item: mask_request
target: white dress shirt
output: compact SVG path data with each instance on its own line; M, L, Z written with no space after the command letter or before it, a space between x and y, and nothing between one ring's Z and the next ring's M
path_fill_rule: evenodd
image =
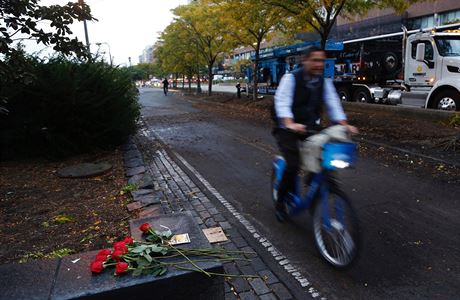
M296 81L294 75L290 73L286 73L282 78L275 94L275 109L277 118L289 118L294 119L292 108L294 97ZM332 122L338 123L337 122L346 120L346 116L344 112L338 95L331 79L324 79L323 92L323 97L328 115Z

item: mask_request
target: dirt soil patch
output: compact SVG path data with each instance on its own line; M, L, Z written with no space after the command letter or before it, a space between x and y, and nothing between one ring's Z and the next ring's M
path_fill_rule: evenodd
M51 162L44 160L14 161L0 162L0 238L2 242L0 246L0 260L4 263L16 261L24 262L31 259L50 258L86 251L110 247L112 242L127 235L129 231L128 219L132 218L125 207L130 198L125 194L121 196L120 192L126 184L123 166L122 153L119 149L112 152L103 152L79 156L61 162ZM109 162L113 167L109 172L97 177L78 179L59 178L56 174L58 169L83 162L99 162L102 161Z
M394 115L389 111L374 109L372 107L367 110L350 108L346 110L349 122L359 128L361 134L355 138L360 141L360 155L372 157L380 161L383 165L401 167L408 172L423 176L431 176L435 179L439 179L445 182L460 182L460 168L454 166L460 165L460 128L449 125L444 122L429 121L411 116ZM184 94L183 98L193 101L197 108L215 113L225 117L243 119L261 124L269 128L273 126L271 118L271 108L273 104L273 96L267 96L257 101L253 101L245 97L239 99L230 94L223 94L210 96L204 95L194 95ZM448 143L456 140L456 144Z

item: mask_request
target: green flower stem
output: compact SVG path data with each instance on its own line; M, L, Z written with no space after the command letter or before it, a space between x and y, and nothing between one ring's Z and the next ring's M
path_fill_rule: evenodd
M192 261L184 254L178 249L173 246L170 246L174 249L191 263L195 268L209 277L211 277L210 273L209 273L206 271L202 269L198 266Z
M226 274L210 272L207 273L214 276L232 277L235 278L260 278L260 276L254 275L242 275ZM196 271L195 269L178 266L174 266L178 269L192 271Z

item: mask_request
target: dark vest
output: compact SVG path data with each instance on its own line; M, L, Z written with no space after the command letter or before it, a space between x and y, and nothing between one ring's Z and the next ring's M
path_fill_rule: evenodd
M291 72L295 78L295 89L292 109L295 122L312 127L319 126L316 122L321 116L323 102L323 90L324 80L322 76L316 84L312 84L305 81L303 68Z

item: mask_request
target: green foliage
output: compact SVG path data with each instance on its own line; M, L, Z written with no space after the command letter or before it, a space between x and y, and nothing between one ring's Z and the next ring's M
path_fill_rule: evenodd
M32 260L44 259L48 259L61 258L65 256L68 256L74 253L75 253L75 251L71 249L67 248L63 248L61 249L55 250L47 254L44 254L44 253L40 251L34 252L30 252L23 255L19 261L19 263L26 263Z
M139 184L128 184L122 188L120 192L121 195L122 193L122 195L132 191L135 191L139 189Z
M460 113L455 113L449 120L448 122L449 126L456 127L460 127Z
M0 117L0 139L3 144L2 148L8 150L9 154L30 155L37 154L52 157L61 157L93 150L97 148L108 149L125 141L127 137L135 131L139 114L138 93L127 71L112 67L102 62L84 62L57 57L46 62L36 58L16 53L7 57L4 64L14 71L12 78L0 78L0 98L7 101L5 107L9 111L8 115Z
M73 220L75 219L71 216L67 215L57 215L52 218L52 219L55 223L62 224L75 221Z
M38 4L39 0L2 0L0 3L0 29L0 54L10 54L16 51L13 45L15 42L23 40L34 40L38 43L53 46L53 49L64 54L70 54L74 53L83 58L88 55L86 47L75 38L70 38L72 32L69 26L76 20L80 21L87 20L95 20L92 16L89 6L83 3L69 2L65 5L57 5L43 6ZM41 23L49 24L49 30L42 26Z
M292 29L291 30L295 32L299 32L307 30L315 30L321 37L321 44L324 48L327 39L338 16L351 17L364 14L373 8L391 8L401 14L409 5L421 1L419 0L379 0L375 1L361 0L262 0L263 3L269 5L281 8L290 24Z

